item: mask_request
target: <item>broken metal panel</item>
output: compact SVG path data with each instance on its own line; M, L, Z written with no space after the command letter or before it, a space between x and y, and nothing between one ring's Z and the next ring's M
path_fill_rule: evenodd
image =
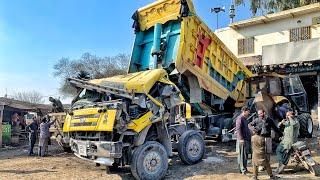
M196 76L190 75L189 77L188 75L188 80L190 88L190 103L201 103L202 101L202 93L201 88L199 84L198 80Z
M291 42L272 45L262 47L262 65L283 64L289 63L300 62L311 61L320 59L320 38L314 38L312 39L295 42Z

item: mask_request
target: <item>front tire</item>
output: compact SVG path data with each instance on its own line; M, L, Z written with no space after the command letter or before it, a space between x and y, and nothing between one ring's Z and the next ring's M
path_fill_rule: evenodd
M201 136L199 132L192 130L190 130L183 133L179 140L178 147L178 152L179 156L183 163L190 165L195 164L199 162L203 159L205 152L205 145L203 137Z
M305 113L303 113L297 116L298 121L299 119L300 127L300 131L299 129L300 137L303 138L310 138L312 137L313 129L313 124L312 119L310 115L311 114Z
M147 141L142 145L136 148L133 153L131 165L131 172L135 179L142 180L147 180L162 179L165 175L167 171L168 167L168 156L166 151L162 144L159 143L155 141Z

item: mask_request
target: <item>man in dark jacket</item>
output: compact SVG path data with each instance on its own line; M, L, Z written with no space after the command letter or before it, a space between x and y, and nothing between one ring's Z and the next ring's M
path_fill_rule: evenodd
M248 126L247 118L249 117L250 113L250 109L247 107L243 107L242 109L242 113L237 117L236 122L237 143L236 150L237 148L238 158L238 163L240 171L242 174L246 174L248 172L247 167L247 162L248 154L250 154L251 148L251 134L249 129Z
M270 179L275 179L275 177L272 173L272 170L270 166L270 155L272 152L272 145L271 132L272 128L275 132L277 132L281 137L282 133L271 118L267 117L264 111L265 110L259 109L258 112L258 118L254 119L249 125L249 126L252 130L254 134L252 137L252 148L253 154L252 158L253 166L253 172L254 176L253 179L257 179L258 173L258 166L262 166L265 167L267 172L270 177Z
M34 146L36 142L37 136L38 125L35 118L34 117L32 123L30 123L27 127L26 125L26 130L29 134L29 156L30 156L34 155L33 150Z

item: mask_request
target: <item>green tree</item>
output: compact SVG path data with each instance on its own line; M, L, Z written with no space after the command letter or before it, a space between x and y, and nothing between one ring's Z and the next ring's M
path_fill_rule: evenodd
M235 4L238 5L242 5L249 4L252 15L255 16L259 9L262 13L263 14L267 14L277 12L294 8L307 5L314 3L320 2L320 0L235 0Z
M76 59L72 60L71 59L62 57L62 58L58 60L56 64L54 64L53 69L54 70L53 75L59 79L60 79L61 83L59 90L63 95L67 96L71 96L75 95L76 91L67 83L66 79L72 77L77 77L85 72L90 78L99 78L108 77L116 75L124 74L126 73L130 57L128 54L119 54L115 56L101 57L96 56L89 53L84 53L80 59Z

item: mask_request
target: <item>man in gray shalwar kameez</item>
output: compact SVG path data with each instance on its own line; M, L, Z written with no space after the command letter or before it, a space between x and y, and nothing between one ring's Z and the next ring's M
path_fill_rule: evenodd
M45 154L48 148L48 142L50 137L50 133L49 129L51 125L55 123L56 120L49 122L46 117L44 117L40 125L40 129L39 146L39 156L43 156L47 155Z

